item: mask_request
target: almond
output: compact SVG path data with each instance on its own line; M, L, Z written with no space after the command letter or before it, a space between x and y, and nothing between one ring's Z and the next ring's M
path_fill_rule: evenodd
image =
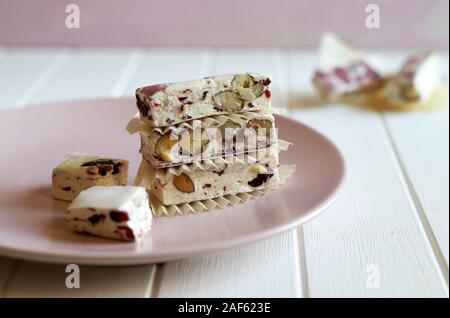
M177 141L179 140L175 139L175 136L171 136L171 132L168 132L159 139L155 147L155 151L158 156L164 161L170 162L174 159L172 154L172 150L174 146L179 142Z
M231 112L238 111L242 109L244 105L244 102L238 93L232 91L226 90L228 91L224 91L216 93L212 98L215 104L220 107L227 111Z
M263 84L259 82L255 82L251 76L247 74L239 74L234 77L231 83L232 89L238 92L241 98L247 101L251 101L257 98L263 94L265 89Z
M263 165L259 164L255 164L251 166L252 173L253 172L258 174L262 174L267 173L267 168Z
M265 119L253 119L247 122L247 127L255 130L255 132L259 134L259 129L265 129L265 135L268 136L270 135L271 129L273 127L273 123L271 120Z
M186 193L191 193L195 191L195 187L193 182L190 177L187 174L183 173L181 174L173 177L173 181L172 181L175 187L180 191Z

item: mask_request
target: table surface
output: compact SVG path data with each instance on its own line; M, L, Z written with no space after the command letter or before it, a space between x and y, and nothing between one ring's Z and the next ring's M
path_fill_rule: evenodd
M318 58L315 50L277 48L244 49L234 48L104 48L58 47L48 48L0 47L0 109L31 107L45 102L83 98L133 96L135 88L150 83L191 79L211 74L252 71L272 73L273 105L286 108L290 116L317 129L334 141L344 154L348 168L348 175L340 197L325 213L305 225L276 237L231 250L156 265L111 267L80 266L80 289L66 289L65 266L37 263L0 256L0 297L273 297L449 297L449 126L448 105L442 105L437 110L401 113L381 112L340 104L318 105L313 101L310 77ZM398 65L409 52L398 51L380 51L392 65ZM442 54L448 81L448 50Z

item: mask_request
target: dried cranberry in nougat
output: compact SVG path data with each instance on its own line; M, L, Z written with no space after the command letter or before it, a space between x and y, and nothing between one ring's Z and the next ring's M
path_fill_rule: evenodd
M81 155L72 155L65 161L53 169L52 178L52 193L55 198L68 201L72 200L77 196L79 192L93 186L105 186L126 185L128 180L128 161L114 158L97 156Z
M137 106L142 120L153 127L162 127L174 125L190 120L215 115L265 109L270 107L270 86L271 76L251 73L235 74L212 76L201 79L175 83L152 85L136 89Z
M114 186L108 187L96 186L83 191L78 195L68 208L66 214L67 226L74 231L83 232L102 237L128 241L134 241L143 237L151 229L152 213L149 204L148 195L144 187L122 186Z

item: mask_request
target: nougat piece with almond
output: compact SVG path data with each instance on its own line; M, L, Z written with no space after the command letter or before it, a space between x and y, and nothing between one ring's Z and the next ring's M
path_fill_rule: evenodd
M126 160L110 157L75 154L53 169L52 176L52 193L55 198L68 201L72 201L81 191L94 186L123 186L128 184L128 161Z
M199 120L195 120L177 125L164 128L159 128L140 131L141 143L140 151L144 159L157 168L170 167L188 163L246 153L254 152L260 149L267 148L276 143L277 135L274 116L270 113L265 111L256 111L234 114L213 116Z
M269 108L271 95L270 89L271 77L266 75L252 73L232 74L212 76L183 82L152 85L136 89L137 106L142 120L153 127L164 127L199 118L222 114L233 113Z
M170 205L186 203L220 197L227 195L262 190L275 185L279 182L278 166L279 168L278 151L273 150L277 147L270 148L261 150L253 156L245 156L244 160L216 163L207 167L203 167L193 164L175 168L155 169L152 165L145 161L141 163L140 171L142 184L164 205Z

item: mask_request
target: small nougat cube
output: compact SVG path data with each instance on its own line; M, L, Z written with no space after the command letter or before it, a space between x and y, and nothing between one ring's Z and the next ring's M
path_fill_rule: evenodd
M150 231L152 218L152 213L150 208L148 195L144 187L124 186L113 186L109 187L99 186L95 186L81 192L74 200L67 209L66 218L68 227L74 231L83 232L102 237L130 241L137 240Z
M128 181L128 161L114 158L100 156L82 155L72 155L65 161L53 169L52 178L52 193L55 198L68 201L72 201L81 191L94 186L104 186L127 185Z

